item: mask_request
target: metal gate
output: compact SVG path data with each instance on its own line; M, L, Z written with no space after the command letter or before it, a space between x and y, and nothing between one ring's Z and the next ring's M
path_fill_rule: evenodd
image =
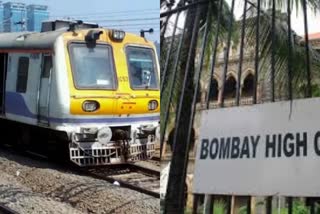
M235 7L238 7L235 0L231 0L230 8L225 0L179 0L161 0L161 135L161 153L163 158L169 138L171 149L170 166L167 190L164 202L164 213L183 213L185 208L185 185L189 156L189 150L196 135L194 129L197 125L195 119L196 114L203 109L228 107L278 101L312 97L319 95L320 66L319 53L311 47L308 36L307 6L319 11L320 7L319 2L310 0L295 1L291 0L278 1L274 0L243 0L241 6L242 14L240 19L236 20L234 16ZM224 199L228 213L233 213L234 196L194 195L192 212L197 214L200 199L204 200L206 214L214 211L214 198ZM301 9L304 28L304 38L298 36L292 29L291 15L293 8L297 3ZM315 212L315 203L318 198L308 198L306 202L311 214ZM265 197L265 213L272 213L272 197ZM288 197L286 201L288 213L293 213L294 198ZM252 196L244 196L247 203L246 213L251 213ZM248 63L253 69L245 68ZM282 8L286 12L279 12Z

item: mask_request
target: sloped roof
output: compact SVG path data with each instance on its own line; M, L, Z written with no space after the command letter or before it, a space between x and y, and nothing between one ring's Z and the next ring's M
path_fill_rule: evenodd
M51 31L49 32L38 33L34 32L22 32L4 33L0 33L0 50L3 49L52 49L55 42L58 37L63 34L64 31Z
M315 40L320 39L320 32L318 33L309 34L309 40Z

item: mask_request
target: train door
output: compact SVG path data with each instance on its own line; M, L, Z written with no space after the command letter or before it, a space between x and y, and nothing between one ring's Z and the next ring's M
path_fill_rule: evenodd
M4 114L5 112L5 100L6 78L7 62L8 54L6 53L1 53L0 56L0 114Z
M53 66L52 65L52 56L50 55L43 55L42 60L42 64L40 80L39 94L38 107L38 123L44 125L49 125L49 104L50 98L51 78L51 74Z

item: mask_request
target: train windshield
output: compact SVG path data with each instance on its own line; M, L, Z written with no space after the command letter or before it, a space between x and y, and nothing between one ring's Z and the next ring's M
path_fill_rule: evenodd
M139 47L128 46L126 49L127 58L129 70L129 76L130 80L131 88L136 89L158 89L158 79L156 67L156 63L154 53L152 49Z
M72 69L74 81L76 88L81 89L116 89L116 82L115 71L113 61L113 57L111 47L107 45L100 45L98 44L94 47L89 47L85 44L72 43L70 46L70 50Z

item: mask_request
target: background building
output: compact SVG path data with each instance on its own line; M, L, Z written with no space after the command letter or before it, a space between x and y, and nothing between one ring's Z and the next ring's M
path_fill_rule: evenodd
M27 30L30 31L36 31L40 32L41 30L41 22L49 19L49 16L48 7L44 5L28 5L27 8Z
M3 4L1 0L0 2L0 32L3 32L4 24L3 22L4 18L3 19L4 15Z
M49 16L48 7L45 5L27 5L23 3L17 2L8 2L4 3L0 0L0 32L8 32L31 31L36 31L41 32L41 25L42 21L48 20Z
M316 50L320 53L320 32L316 33L314 33L309 35L310 45L311 43L312 48Z
M4 28L4 32L15 32L24 31L28 30L26 28L25 21L26 23L26 6L24 3L12 2L8 2L3 4L4 8L4 14L3 18Z

